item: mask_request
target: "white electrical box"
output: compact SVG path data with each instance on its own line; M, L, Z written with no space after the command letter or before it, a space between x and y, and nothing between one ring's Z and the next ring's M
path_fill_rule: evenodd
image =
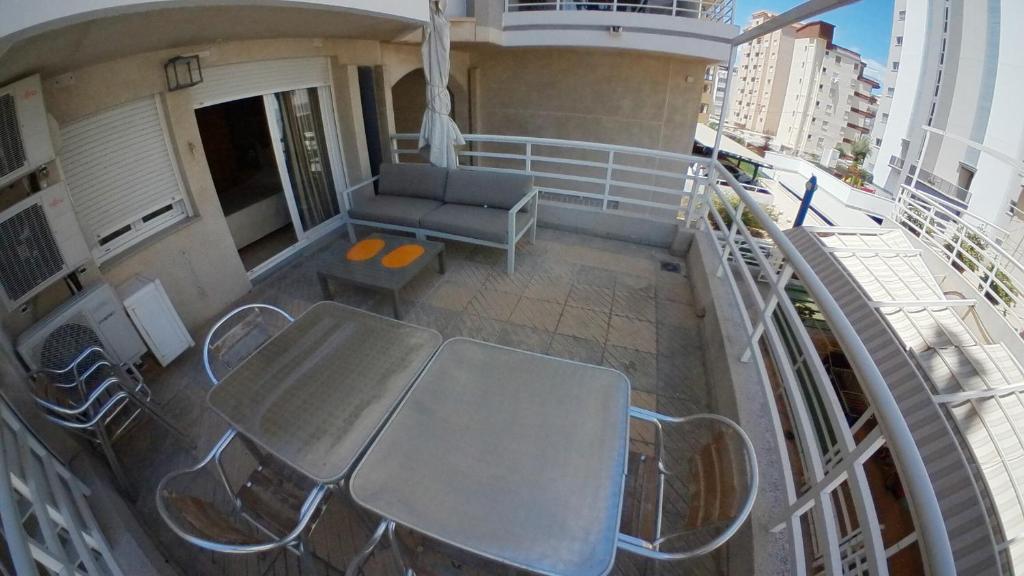
M136 276L118 288L119 293L129 316L151 352L162 366L167 365L195 343L192 339L169 299L159 279L151 279L140 276Z

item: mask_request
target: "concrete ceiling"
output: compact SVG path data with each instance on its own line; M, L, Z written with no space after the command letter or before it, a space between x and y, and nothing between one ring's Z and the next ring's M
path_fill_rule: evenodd
M406 35L417 28L417 24L366 14L309 8L250 6L221 6L160 9L96 19L41 33L16 42L5 50L0 45L0 85L28 74L35 73L51 76L100 62L134 54L182 46L194 46L225 40L287 38L350 38L388 40Z

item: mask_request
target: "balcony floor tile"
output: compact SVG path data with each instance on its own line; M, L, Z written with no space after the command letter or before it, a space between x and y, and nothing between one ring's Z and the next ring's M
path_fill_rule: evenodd
M446 338L463 336L622 370L631 379L633 404L668 414L683 415L710 410L702 343L687 277L658 271L661 261L672 259L665 250L540 228L536 244L521 244L515 277L506 276L503 252L448 242L448 274L441 275L429 268L403 292L406 321L439 330ZM165 527L154 509L155 484L168 472L194 463L224 432L226 424L205 405L210 384L204 374L198 345L164 369L153 364L144 371L155 398L177 423L190 432L199 447L192 453L148 419L117 446L128 472L141 494L134 508L163 553L182 573L209 576L340 574L351 554L369 538L370 520L340 497L333 497L311 540L320 562L307 568L291 553L270 553L243 558L205 553L180 540ZM303 256L254 286L236 305L254 302L274 303L297 316L321 298L316 277L317 266L348 246L340 242ZM446 575L504 574L509 571L400 529L400 535L412 559L427 572ZM339 284L333 287L334 300L386 315L391 314L388 296ZM723 551L697 560L659 566L661 574L722 574L727 565ZM684 462L694 451L688 440L670 432L665 435L670 462ZM649 573L652 567L634 557L619 553L613 574L638 576ZM631 451L653 453L653 432L637 423L631 435ZM373 555L363 571L369 575L396 574L387 552ZM688 495L685 486L668 485L666 499L677 511L684 510ZM211 322L192 334L200 342ZM213 491L214 481L197 489Z

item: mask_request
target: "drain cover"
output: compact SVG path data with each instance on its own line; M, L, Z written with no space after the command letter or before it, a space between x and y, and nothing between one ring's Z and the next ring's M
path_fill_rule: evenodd
M681 273L681 267L679 263L671 262L661 262L660 266L662 271L674 273Z

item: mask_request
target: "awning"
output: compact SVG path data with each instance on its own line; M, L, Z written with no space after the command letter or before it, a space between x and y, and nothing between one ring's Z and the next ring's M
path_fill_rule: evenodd
M772 168L771 164L767 162L765 158L736 141L723 134L720 145L719 156L740 160L766 168ZM694 151L700 146L707 150L709 155L714 146L716 134L716 130L705 124L699 123L696 126Z

